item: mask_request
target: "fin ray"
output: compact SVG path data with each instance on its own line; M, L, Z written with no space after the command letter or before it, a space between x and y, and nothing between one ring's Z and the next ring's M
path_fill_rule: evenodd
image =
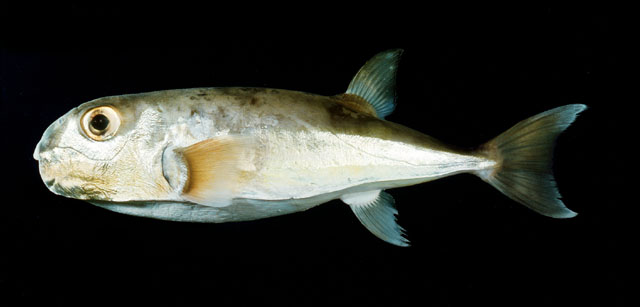
M579 113L586 109L586 105L574 104L560 107L541 113L518 123L508 130L481 147L480 153L498 161L495 168L476 172L478 176L512 199L541 214L556 218L571 218L578 214L564 206L552 172L552 162L554 145L558 135L566 129L575 119Z
M202 205L216 207L222 207L230 204L234 194L238 188L240 173L239 163L246 145L241 137L224 136L205 140L179 150L182 154L187 168L188 176L182 192L182 197L189 201Z
M360 222L372 233L379 238L389 243L399 246L409 246L409 241L405 236L405 231L402 227L398 225L396 217L398 212L395 206L395 200L391 195L383 191L378 190L355 193L346 194L341 197L341 200L349 205Z
M377 117L383 118L392 113L395 108L395 93L396 73L400 57L403 51L402 49L394 49L377 54L366 63L358 72L349 85L346 94L350 94L358 96L367 101L376 111Z

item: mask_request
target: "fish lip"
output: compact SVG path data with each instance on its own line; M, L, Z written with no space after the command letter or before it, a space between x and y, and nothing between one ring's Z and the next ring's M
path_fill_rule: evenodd
M33 157L36 161L40 161L42 159L41 154L41 153L49 150L52 144L50 139L53 134L54 136L54 130L56 130L59 125L56 121L49 126L43 134L42 136L36 145L36 146L33 153Z
M43 136L38 142L35 148L33 153L33 157L36 161L40 161L42 159L41 155L40 157L41 149L43 141L44 135Z
M37 161L39 161L39 150L40 142L37 143L39 144L37 144L33 154L33 158Z

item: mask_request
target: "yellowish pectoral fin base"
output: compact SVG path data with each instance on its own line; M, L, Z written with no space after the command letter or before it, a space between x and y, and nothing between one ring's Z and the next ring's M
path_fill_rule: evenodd
M188 170L188 178L183 190L182 195L186 200L203 205L217 207L222 207L230 204L234 194L238 187L240 174L239 163L246 143L234 137L226 136L205 140L185 148L182 151Z

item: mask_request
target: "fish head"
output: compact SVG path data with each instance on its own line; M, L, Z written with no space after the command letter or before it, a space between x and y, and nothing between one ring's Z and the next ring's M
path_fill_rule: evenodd
M50 125L46 130L35 148L34 157L39 162L39 171L45 184L53 193L72 198L93 201L124 202L161 198L172 189L162 175L162 154L164 149L162 127L161 111L158 107L135 98L124 96L116 96L97 99L83 104L71 110Z

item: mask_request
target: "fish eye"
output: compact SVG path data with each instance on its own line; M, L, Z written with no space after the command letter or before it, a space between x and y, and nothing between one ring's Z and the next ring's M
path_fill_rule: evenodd
M108 139L115 135L119 127L121 122L119 114L116 109L110 106L99 106L91 109L84 113L81 119L81 126L85 134L90 138L96 141L103 141Z

